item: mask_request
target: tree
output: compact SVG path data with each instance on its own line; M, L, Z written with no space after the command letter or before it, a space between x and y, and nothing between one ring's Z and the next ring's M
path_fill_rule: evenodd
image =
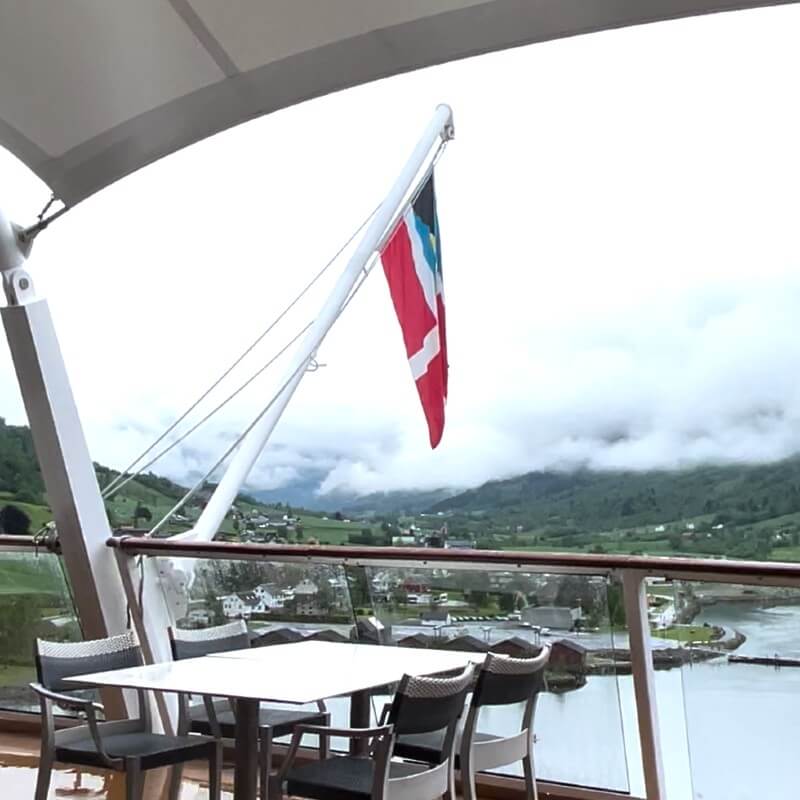
M31 521L28 515L16 506L9 504L4 507L0 512L0 531L10 535L30 535L30 529Z
M137 504L133 517L133 526L137 527L139 519L143 519L149 522L152 520L152 513L148 507L141 504Z
M469 601L471 605L478 609L482 608L487 604L488 598L488 592L480 589L473 589L469 591Z
M498 603L500 610L506 613L510 613L516 611L516 598L514 593L507 592L500 594Z
M36 505L41 503L41 496L28 489L21 489L15 493L14 499L18 502L28 504Z
M109 526L113 529L119 526L119 521L115 512L109 501L104 503L107 517L109 522Z

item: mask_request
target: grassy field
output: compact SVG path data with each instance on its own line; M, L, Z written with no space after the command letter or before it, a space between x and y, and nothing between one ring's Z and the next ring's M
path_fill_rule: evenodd
M674 626L663 630L654 631L654 635L660 638L672 640L685 643L688 642L700 642L707 643L711 641L715 630L711 627L701 626Z
M791 562L800 561L800 546L789 546L785 547L778 547L773 549L770 555L770 560L777 561L787 561Z
M26 513L32 521L31 530L36 531L52 519L52 514L49 508L43 506L21 503L13 499L13 494L5 492L0 492L0 506L11 503Z
M0 560L0 595L19 595L23 594L46 595L61 597L65 594L65 584L54 557L46 554L38 556L31 554L24 555L4 555Z
M6 665L0 664L0 686L7 687L17 687L24 686L36 678L35 670L33 665Z
M311 538L316 538L320 543L335 544L347 544L350 533L358 533L367 525L357 522L347 522L308 515L300 515L299 519L303 529L303 537L305 541Z

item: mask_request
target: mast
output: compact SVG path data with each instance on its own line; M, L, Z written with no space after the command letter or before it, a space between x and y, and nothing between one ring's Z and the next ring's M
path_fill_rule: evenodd
M432 149L440 139L446 141L453 137L453 119L451 107L439 104L432 119L385 199L376 213L332 291L294 355L280 384L282 388L269 409L254 425L234 453L224 475L192 530L179 536L184 540L209 541L213 539L257 459L260 455L326 335L333 325L359 277L378 248L402 204L412 189Z

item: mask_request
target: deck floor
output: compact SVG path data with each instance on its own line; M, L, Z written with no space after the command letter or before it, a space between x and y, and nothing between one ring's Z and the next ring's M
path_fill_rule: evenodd
M0 733L0 798L12 800L27 800L34 796L38 765L39 741L35 736L22 734ZM57 765L53 772L48 800L125 800L125 779L123 774L61 765ZM202 763L187 765L184 771L178 800L208 800L207 771ZM169 800L170 771L166 768L148 772L143 800ZM227 767L223 774L223 800L233 800L233 770Z
M38 762L39 740L34 736L0 733L0 797L16 800L26 800L34 796ZM123 774L58 765L54 771L49 794L49 800L74 798L78 800L125 800L125 782ZM179 800L204 800L208 799L207 778L204 766L198 763L189 765L184 771ZM169 800L169 769L162 769L149 772L145 789L145 800ZM232 770L226 769L223 778L223 797L227 800L232 800L233 776Z

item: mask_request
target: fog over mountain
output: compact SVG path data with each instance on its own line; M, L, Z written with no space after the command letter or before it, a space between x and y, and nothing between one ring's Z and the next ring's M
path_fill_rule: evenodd
M382 196L437 102L447 100L455 108L456 136L437 167L451 366L447 423L442 444L432 453L384 279L378 267L318 353L324 367L307 376L250 479L248 488L287 498L356 497L374 492L463 488L535 470L676 468L707 463L763 463L800 452L800 336L800 249L797 242L800 118L793 79L800 67L796 36L800 7L788 6L613 31L476 58L333 95L239 127L153 165L79 205L37 240L31 265L39 289L49 297L94 460L121 469L179 414L272 319L362 221ZM274 394L287 361L283 359L208 424L152 468L185 484L203 475ZM211 408L314 316L339 265L202 407ZM30 222L49 192L7 154L0 153L2 201L15 220ZM25 422L9 354L0 345L0 413L11 425Z

